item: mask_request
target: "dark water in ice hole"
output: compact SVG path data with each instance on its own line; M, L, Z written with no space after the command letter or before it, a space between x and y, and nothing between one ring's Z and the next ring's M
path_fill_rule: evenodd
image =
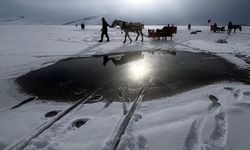
M175 55L167 53L163 51L156 51L154 52L131 52L116 54L112 54L104 56L96 56L85 58L75 58L65 59L45 68L30 72L16 79L16 83L20 86L20 91L37 96L42 99L57 101L75 101L83 97L90 91L98 90L97 95L89 102L94 102L98 99L102 101L108 100L113 101L134 100L140 88L147 81L153 76L153 81L149 90L144 100L149 100L169 96L196 88L216 82L221 81L240 81L248 79L248 72L241 70L232 64L220 57L204 53L176 52Z

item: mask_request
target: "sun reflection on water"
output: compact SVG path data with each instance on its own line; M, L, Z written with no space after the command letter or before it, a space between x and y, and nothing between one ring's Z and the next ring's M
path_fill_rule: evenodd
M137 61L131 62L128 66L128 70L129 78L135 81L142 80L149 76L150 72L151 72L151 68L149 62L148 62L144 59L142 59Z

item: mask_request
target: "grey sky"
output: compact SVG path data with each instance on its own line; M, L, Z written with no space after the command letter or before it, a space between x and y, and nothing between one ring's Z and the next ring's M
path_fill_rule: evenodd
M76 19L80 19L86 17L100 15L107 15L108 20L112 20L116 18L134 21L140 21L146 24L164 24L168 23L181 24L185 24L189 23L196 24L206 24L208 17L219 23L226 24L230 20L231 20L240 24L250 24L250 1L248 0L0 0L0 17L12 17L19 16L44 18L58 23L62 23ZM89 23L99 23L99 19L86 22Z

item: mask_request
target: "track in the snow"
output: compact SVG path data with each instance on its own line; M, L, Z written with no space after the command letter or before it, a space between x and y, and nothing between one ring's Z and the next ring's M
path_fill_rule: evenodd
M20 140L15 143L11 145L4 149L7 150L12 150L16 149L17 150L21 150L25 148L29 143L31 140L37 137L43 133L45 131L51 127L54 123L58 121L70 112L81 104L83 104L87 102L87 101L93 97L96 92L89 92L85 97L79 100L75 103L63 111L61 112L56 116L50 120L42 124L39 128L34 131L29 135L25 137L20 139Z
M152 81L152 79L150 79L148 83L143 86L138 94L138 95L132 106L127 114L124 118L114 138L111 145L110 150L117 150L118 147L120 142L121 137L123 136L129 123L131 120L131 119L135 112L138 108L138 107L142 101L148 90Z

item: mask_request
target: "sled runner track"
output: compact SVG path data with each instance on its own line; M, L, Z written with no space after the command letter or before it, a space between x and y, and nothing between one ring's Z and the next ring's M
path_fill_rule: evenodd
M123 134L124 134L127 127L132 117L140 104L147 92L149 88L152 81L152 78L151 78L148 83L147 83L141 88L135 101L127 114L124 118L114 138L111 145L110 150L117 150L118 146L119 146L120 140Z
M56 116L50 120L44 123L29 135L23 138L22 138L15 143L11 145L4 149L7 150L21 150L23 149L28 145L31 140L39 136L40 135L54 124L54 123L58 121L74 109L81 104L83 104L87 102L95 93L96 95L96 91L94 92L90 91L92 92L87 93L83 98L79 100L75 103L67 108L63 111L61 112Z

